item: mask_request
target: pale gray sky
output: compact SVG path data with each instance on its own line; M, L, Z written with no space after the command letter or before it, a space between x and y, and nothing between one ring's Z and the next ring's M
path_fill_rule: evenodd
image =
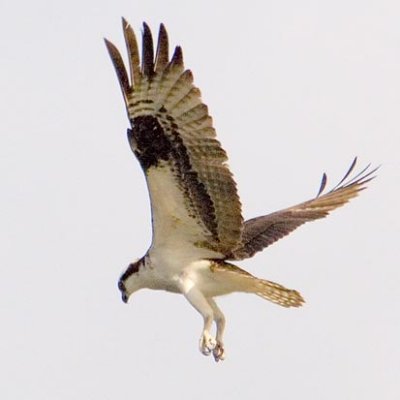
M1 1L0 6L1 69L0 80L1 269L0 292L0 399L12 400L203 398L228 399L400 399L400 256L400 220L398 211L400 172L400 7L397 1L212 1L43 1ZM191 69L214 118L218 136L230 156L230 164L239 186L245 217L254 217L315 196L323 170L328 173L332 185L341 177L356 154L361 164L383 164L378 177L361 196L323 221L307 225L253 259L239 264L255 274L299 290L308 302L302 309L285 310L254 296L234 295L219 300L228 320L226 336L227 361L217 364L199 353L197 345L202 323L201 318L182 297L160 292L142 291L133 296L128 307L122 303L116 286L118 276L131 260L144 254L151 240L148 197L141 169L131 153L126 138L127 119L116 77L103 42L105 36L124 49L120 17L125 16L138 33L144 20L156 31L160 22L166 23L172 45L182 44L186 66Z

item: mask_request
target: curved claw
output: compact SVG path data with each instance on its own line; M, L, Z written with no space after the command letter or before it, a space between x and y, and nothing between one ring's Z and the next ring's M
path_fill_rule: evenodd
M208 356L212 353L215 348L216 348L217 344L216 340L206 331L204 331L200 339L199 347L202 354Z
M216 362L223 361L225 358L225 352L223 344L221 342L217 342L217 343L214 349L213 350L213 355Z

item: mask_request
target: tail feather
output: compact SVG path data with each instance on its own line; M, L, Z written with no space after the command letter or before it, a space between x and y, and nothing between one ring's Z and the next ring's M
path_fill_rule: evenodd
M223 290L219 295L235 292L240 292L253 293L267 300L284 307L300 307L305 301L297 290L288 289L281 285L273 282L257 278L246 271L234 265L221 260L211 260L211 264L210 268L212 272L221 283L221 287L225 287L226 291Z
M259 296L274 303L284 307L298 307L302 306L305 301L298 291L286 288L281 285L267 280L258 279L254 288L254 293Z

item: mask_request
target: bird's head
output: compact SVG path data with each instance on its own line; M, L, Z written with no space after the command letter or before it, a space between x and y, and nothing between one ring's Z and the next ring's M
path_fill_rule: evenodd
M142 280L140 276L140 269L144 266L143 258L130 264L129 265L126 270L121 276L118 282L118 287L121 293L122 302L127 303L131 294L144 287Z

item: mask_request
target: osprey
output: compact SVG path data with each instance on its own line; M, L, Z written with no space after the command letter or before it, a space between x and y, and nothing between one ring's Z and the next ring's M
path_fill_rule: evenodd
M356 158L342 180L330 191L324 194L327 179L324 173L318 194L314 199L274 213L244 221L235 182L227 165L227 156L216 137L207 106L202 102L199 89L193 85L192 72L184 68L182 50L178 45L170 59L167 33L164 25L160 25L156 51L154 52L152 35L147 23L143 24L141 60L135 35L129 24L123 19L123 30L128 51L129 76L118 49L109 41L105 42L115 68L124 99L131 127L128 131L129 144L145 173L151 204L153 238L150 248L141 259L130 264L119 280L118 286L124 302L136 291L143 288L167 291L182 294L204 319L199 348L204 355L213 354L216 361L224 359L225 353L223 342L225 318L213 298L234 292L253 293L283 307L300 307L304 301L299 292L267 280L259 279L229 262L248 258L285 236L304 223L325 217L331 211L343 205L358 194L373 177L369 165L356 175L350 176L356 163ZM216 337L211 334L213 321L216 325Z

